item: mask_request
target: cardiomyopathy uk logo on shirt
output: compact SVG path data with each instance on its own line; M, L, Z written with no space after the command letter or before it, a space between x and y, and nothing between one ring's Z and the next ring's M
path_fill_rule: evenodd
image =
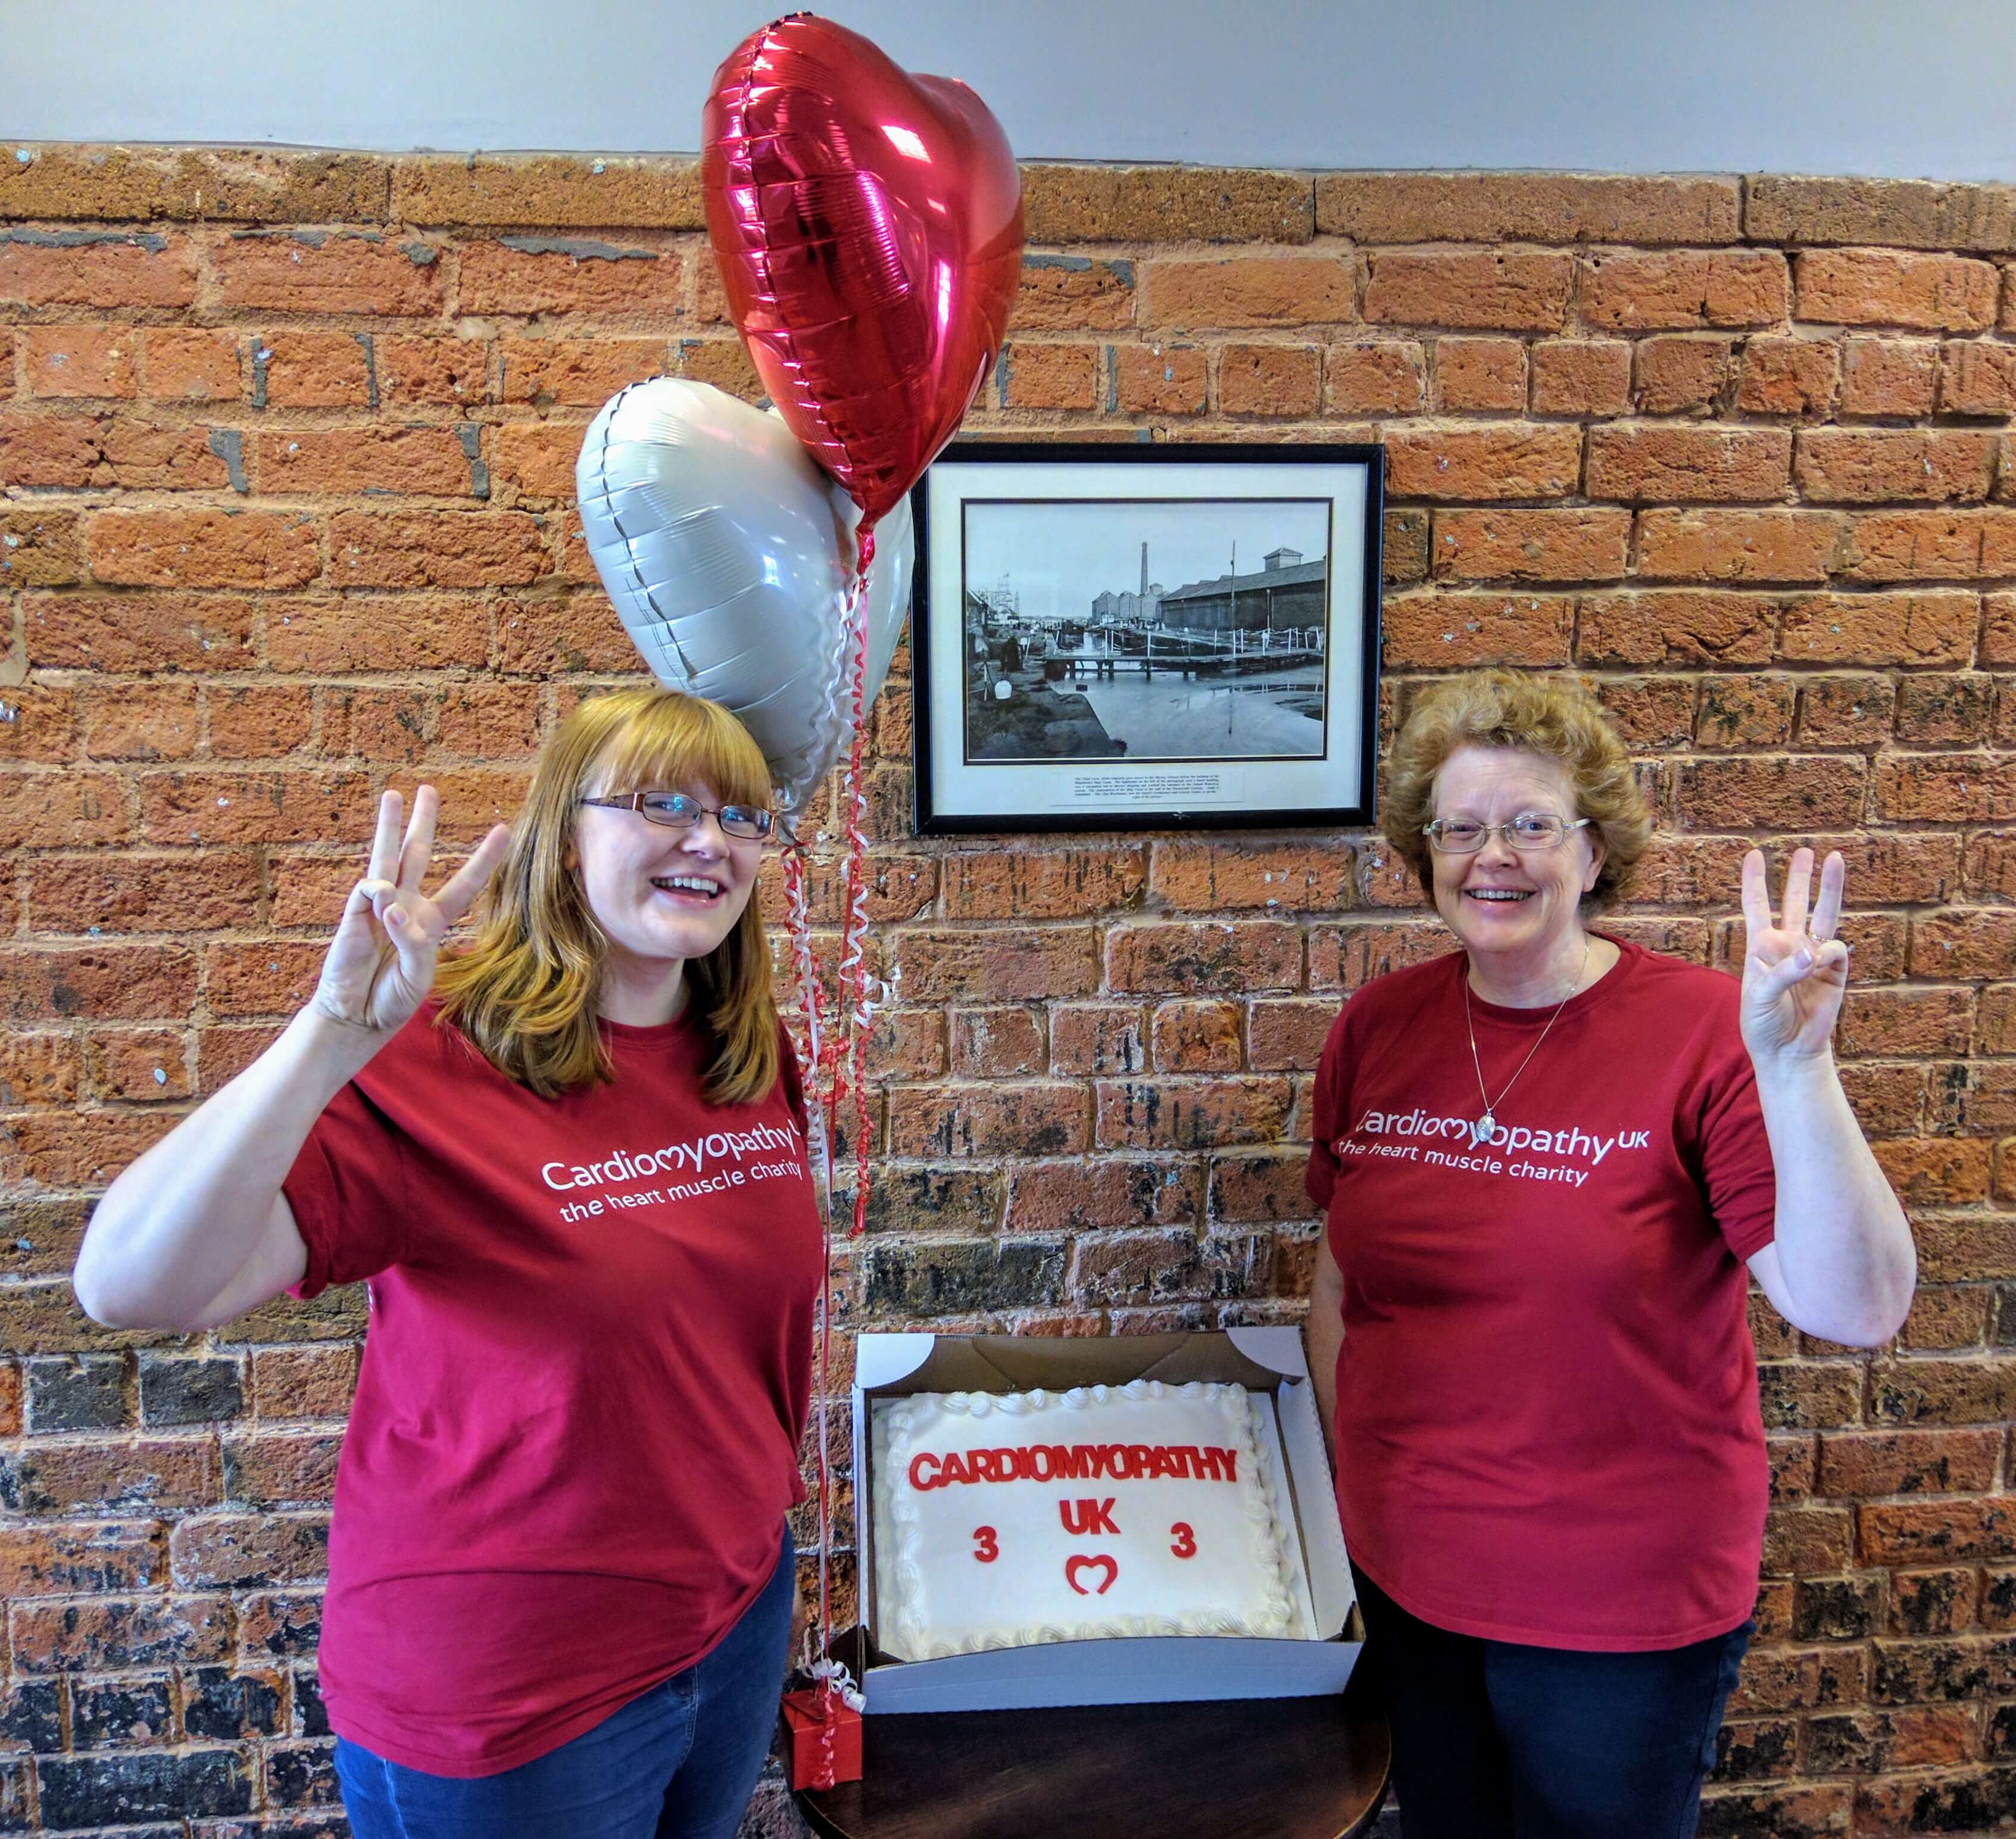
M1640 1129L1598 1136L1571 1123L1541 1128L1434 1112L1418 1105L1405 1111L1368 1110L1332 1146L1341 1160L1375 1156L1417 1162L1424 1166L1565 1184L1579 1188L1612 1153L1649 1148L1651 1133Z
M603 1159L579 1165L555 1160L542 1165L540 1178L549 1188L573 1195L560 1207L560 1218L567 1221L619 1210L689 1200L743 1187L751 1182L805 1174L803 1139L795 1124L760 1123L747 1130L711 1132L661 1146L612 1151Z

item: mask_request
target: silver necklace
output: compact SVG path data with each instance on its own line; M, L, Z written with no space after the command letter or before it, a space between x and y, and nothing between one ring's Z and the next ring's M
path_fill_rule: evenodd
M1485 1108L1478 1128L1481 1141L1496 1128L1495 1105L1485 1089L1474 1033L1467 970L1463 979L1467 1027L1480 1095ZM1586 970L1593 938L1586 936L1585 950L1578 974L1525 1058L1500 1091L1497 1102L1501 1104L1548 1035L1568 1001L1577 993Z

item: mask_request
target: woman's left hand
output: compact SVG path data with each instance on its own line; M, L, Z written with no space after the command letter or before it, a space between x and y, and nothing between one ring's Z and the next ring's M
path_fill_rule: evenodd
M1839 853L1829 853L1822 868L1818 898L1809 921L1808 906L1814 860L1813 850L1802 846L1793 853L1786 879L1781 915L1775 923L1770 908L1766 860L1761 849L1748 851L1743 862L1741 889L1747 936L1742 978L1741 1032L1754 1062L1785 1062L1826 1057L1848 984L1849 948L1834 936L1841 907L1845 866Z

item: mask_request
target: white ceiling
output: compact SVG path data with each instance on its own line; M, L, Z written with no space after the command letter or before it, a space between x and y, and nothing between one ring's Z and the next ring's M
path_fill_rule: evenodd
M1765 171L2016 180L2016 6L2008 0L831 0L830 12L909 67L960 77L980 91L1023 158L1323 168L1561 168L1606 171ZM0 139L275 143L373 149L694 151L707 76L739 39L772 15L711 0L0 0Z

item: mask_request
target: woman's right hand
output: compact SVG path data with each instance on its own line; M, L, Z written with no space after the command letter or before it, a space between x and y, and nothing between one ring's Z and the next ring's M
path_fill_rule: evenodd
M431 988L439 948L448 932L463 917L505 856L511 833L503 824L492 828L459 871L430 899L420 891L432 850L438 798L432 787L423 784L416 791L412 819L401 839L402 799L389 788L382 795L367 873L351 889L309 1006L327 1019L371 1033L390 1036L416 1011Z

